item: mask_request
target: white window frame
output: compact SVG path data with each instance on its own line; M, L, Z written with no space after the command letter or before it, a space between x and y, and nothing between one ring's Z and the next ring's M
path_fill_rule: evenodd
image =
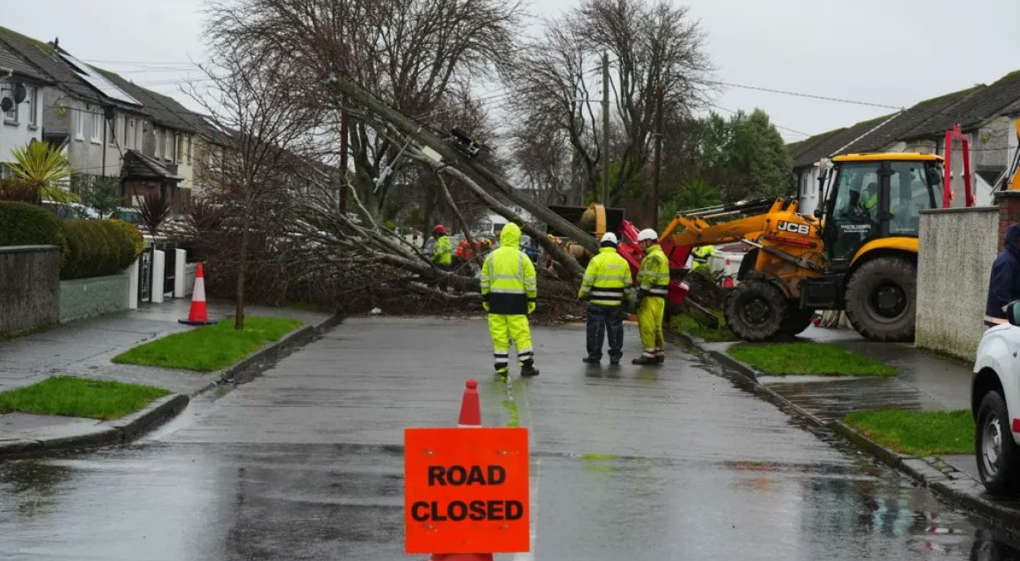
M125 146L128 148L136 148L136 119L130 118L125 121Z
M174 155L173 151L175 147L175 135L169 130L167 130L165 136L165 149L164 158L169 161L174 162Z
M82 109L72 109L77 115L77 122L75 138L79 141L83 141L84 137L85 119L86 111Z
M28 123L29 127L34 129L38 127L39 114L39 88L31 87L29 90L28 101L29 105L28 109L29 113Z
M92 117L92 126L90 139L92 143L101 144L103 131L106 124L104 116L100 113L92 111L91 113Z

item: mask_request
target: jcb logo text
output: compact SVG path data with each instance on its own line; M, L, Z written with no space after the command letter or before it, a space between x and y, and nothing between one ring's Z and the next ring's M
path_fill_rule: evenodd
M809 235L810 231L809 225L785 221L779 221L777 227L778 230L804 235Z

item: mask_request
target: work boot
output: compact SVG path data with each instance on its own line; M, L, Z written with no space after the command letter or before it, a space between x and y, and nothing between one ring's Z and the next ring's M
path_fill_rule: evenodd
M617 366L620 364L621 358L611 358L610 363L611 366Z
M527 363L522 366L521 375L523 377L534 377L539 375L540 371L534 367L533 363Z
M657 364L657 359L653 357L649 357L642 355L637 358L632 360L632 365L650 365Z
M601 359L599 358L589 356L583 358L582 361L587 364L600 364Z
M494 377L495 381L506 381L508 378L508 371L504 371L502 372L496 372Z
M656 365L657 364L664 364L664 355L657 355L655 358Z

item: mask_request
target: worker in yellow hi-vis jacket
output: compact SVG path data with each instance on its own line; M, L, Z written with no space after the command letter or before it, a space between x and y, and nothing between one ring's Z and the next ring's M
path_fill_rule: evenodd
M664 360L664 344L663 319L670 280L668 260L658 243L657 233L651 229L645 229L638 234L638 242L647 253L641 264L636 280L639 288L638 295L640 302L637 314L642 345L642 355L631 362L637 365L662 364Z
M537 298L536 273L532 261L520 250L521 230L515 223L508 223L502 230L500 237L500 247L489 254L483 264L481 274L481 290L484 308L488 313L488 321L494 352L496 376L507 377L509 370L509 352L511 337L516 347L522 376L538 376L539 370L534 367L534 353L532 345L528 317L535 309Z

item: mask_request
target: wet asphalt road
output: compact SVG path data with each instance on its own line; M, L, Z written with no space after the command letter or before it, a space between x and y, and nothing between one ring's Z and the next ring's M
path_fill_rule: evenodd
M487 334L483 321L365 319L349 321L262 376L229 392L201 397L179 418L136 445L55 459L0 463L0 560L86 560L423 559L403 554L402 431L405 427L455 425L465 378L479 377L484 424L502 427L516 420L531 430L533 553L496 556L506 560L731 559L1020 559L1007 534L938 501L895 472L874 464L830 435L814 433L741 388L716 365L672 347L665 368L591 368L580 363L584 332L577 328L543 328L535 333L541 377L504 384L491 381ZM636 332L628 329L627 360L637 354Z

